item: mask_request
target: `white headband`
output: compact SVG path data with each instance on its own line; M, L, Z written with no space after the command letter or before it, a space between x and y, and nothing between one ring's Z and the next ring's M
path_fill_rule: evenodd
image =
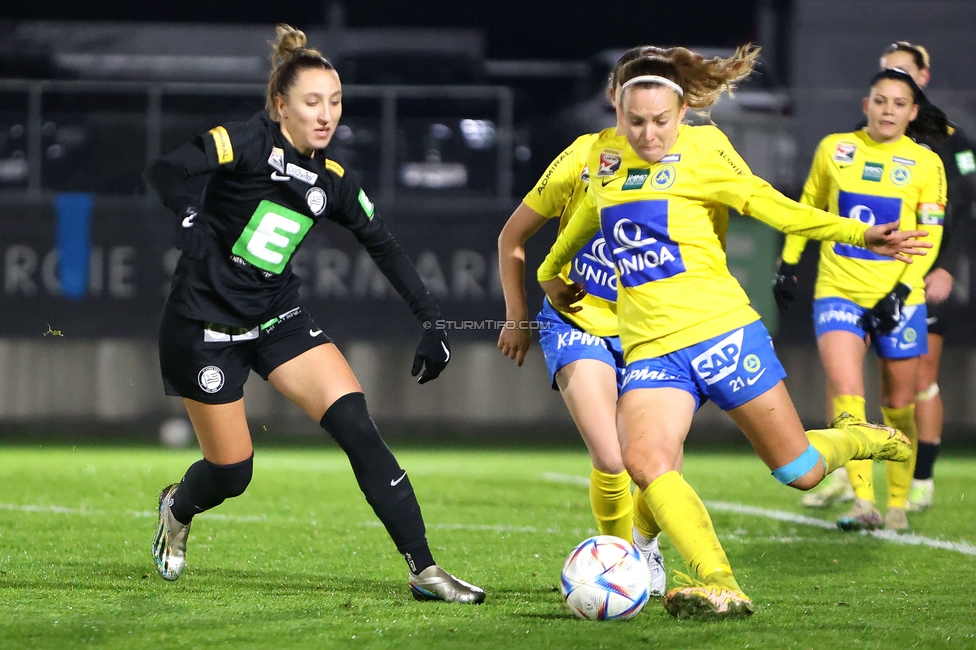
M630 79L621 86L621 93L629 86L639 83L657 83L668 87L677 93L679 97L683 97L684 93L683 89L678 84L671 80L657 75L643 75Z

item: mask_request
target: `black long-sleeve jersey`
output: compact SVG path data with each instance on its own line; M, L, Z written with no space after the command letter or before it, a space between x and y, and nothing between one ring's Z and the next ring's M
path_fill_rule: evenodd
M948 201L944 233L938 256L932 268L941 268L954 275L957 271L959 258L965 253L970 245L968 223L973 216L973 206L976 201L976 161L973 144L961 129L953 125L948 139L940 142L924 138L916 138L917 142L937 153L943 161L946 173Z
M409 258L392 236L365 193L328 148L306 159L283 136L279 125L261 112L246 122L229 123L214 128L146 167L145 180L159 193L164 204L177 214L201 241L183 252L176 269L168 304L178 314L186 318L235 326L253 327L296 306L300 281L291 269L291 259L311 227L324 217L351 230L419 320L436 320L441 314ZM203 205L199 211L199 177L209 175Z

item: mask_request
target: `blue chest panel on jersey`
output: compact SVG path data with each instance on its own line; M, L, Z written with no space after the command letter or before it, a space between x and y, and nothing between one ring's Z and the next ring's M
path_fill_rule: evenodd
M607 242L607 247L623 286L633 287L679 274L686 270L678 244L669 237L668 200L656 199L609 206L601 211L601 228Z
M610 256L610 252L602 234L598 232L587 244L576 253L572 260L569 276L572 281L583 284L588 294L610 301L616 302L617 296L617 280L614 266Z
M858 220L871 226L895 222L900 218L902 202L901 198L885 197L849 192L841 190L838 196L838 211L840 216ZM846 244L835 243L833 251L839 256L865 260L890 261L891 258L879 255L863 248Z

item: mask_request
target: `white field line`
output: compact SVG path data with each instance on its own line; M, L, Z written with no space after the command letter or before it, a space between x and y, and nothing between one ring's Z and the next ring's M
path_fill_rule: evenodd
M829 530L836 530L836 524L831 521L809 517L785 511L773 510L740 504L716 501L705 501L706 506L711 510L742 514ZM961 541L955 542L936 539L914 534L900 534L894 531L878 530L880 531L861 531L860 535L866 535L892 543L913 546L922 546L951 551L966 555L976 556L976 545ZM582 476L553 473L543 473L540 478L547 481L584 486L589 486L589 480Z

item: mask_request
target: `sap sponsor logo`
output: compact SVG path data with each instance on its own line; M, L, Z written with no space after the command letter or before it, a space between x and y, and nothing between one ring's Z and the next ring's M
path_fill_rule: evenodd
M674 167L670 165L665 165L654 172L651 185L658 190L666 190L674 184L676 177L676 173Z
M312 185L319 179L317 174L300 167L292 163L288 163L286 166L286 171L287 175L306 183Z
M893 162L903 165L910 166L915 166L916 162L915 160L904 158L897 156L892 157Z
M620 168L621 164L621 157L620 152L613 150L604 150L600 152L598 169L596 177L607 177L615 175Z
M201 369L198 374L198 384L204 392L212 394L220 391L224 384L224 374L220 368L216 366L208 366Z
M890 174L890 179L892 183L898 186L902 186L908 183L911 179L911 172L909 168L900 165L893 168Z
M615 301L617 294L617 277L614 266L607 250L607 245L604 237L596 237L590 241L589 247L585 247L573 257L569 276L572 281L582 283L585 287L588 294L610 301Z
M692 360L692 366L701 379L708 385L713 384L728 376L737 369L744 335L744 329L740 328L705 351Z
M862 175L862 180L874 182L879 182L882 180L884 171L884 164L881 163L865 162Z
M658 163L675 163L681 161L681 154L668 154L661 159Z
M606 343L601 337L590 334L574 328L574 329L568 332L563 332L558 335L557 345L557 349L560 349L578 344L578 345L601 346L606 348Z
M311 187L306 194L306 201L309 208L317 217L319 215L324 211L327 204L327 197L325 192L322 188L316 187Z
M283 149L274 146L268 159L268 164L279 172L283 173L285 172L284 153Z
M745 177L746 173L730 155L725 151L720 149L716 151L722 159L726 161L730 167L734 170L737 175Z
M622 278L632 273L648 271L675 261L676 257L664 243L659 242L657 238L651 236L644 238L641 226L627 219L622 219L615 224L613 231L614 240L617 245L612 250L612 255L616 263L616 268Z
M678 379L676 375L657 369L642 368L629 371L623 382L623 388L633 381L641 382L642 381L662 381Z
M588 183L590 179L589 173L588 166L584 166L581 171L579 178L583 183Z
M567 149L560 154L557 159L552 162L536 188L537 194L541 195L545 189L552 175L559 166L562 161L570 155L570 150Z
M856 312L839 309L830 309L820 313L818 320L818 325L826 325L832 323L844 323L856 326L861 327L862 316Z
M857 148L856 144L845 142L838 143L833 156L833 161L843 164L849 164L853 163Z
M622 187L622 190L634 190L641 189L650 174L650 168L644 168L642 169L628 169L627 173L627 177Z

